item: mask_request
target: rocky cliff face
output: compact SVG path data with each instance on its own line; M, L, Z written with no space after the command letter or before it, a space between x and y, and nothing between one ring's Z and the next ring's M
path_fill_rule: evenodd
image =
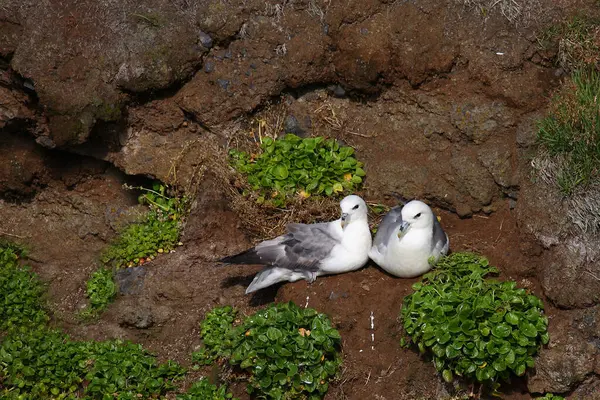
M383 202L393 192L424 199L459 216L491 217L508 212L516 225L513 234L526 239L519 256L500 256L533 264L507 267L514 275L538 280L548 300L556 307L576 310L556 312L572 323L556 333L566 343L541 355L542 367L530 384L531 391L571 391L599 385L593 362L579 362L579 353L596 358L598 334L581 332L576 323L583 309L595 318L600 300L600 238L575 226L568 204L542 180L533 180L530 160L535 156L535 124L563 73L552 66L552 52L539 50L538 33L565 15L594 6L592 1L523 1L515 15L499 7L485 9L470 1L300 0L266 1L186 0L48 2L7 0L0 8L0 197L6 224L1 233L26 237L42 253L60 243L48 239L51 230L35 228L40 220L73 237L67 254L39 257L39 270L47 262L57 305L69 298L91 267L79 269L78 280L61 283L71 257L91 265L97 251L114 233L104 207L128 207L133 201L118 188L130 176L150 176L184 188L223 187L236 179L227 166L226 149L250 131L255 120L264 120L273 133L277 127L302 135L313 134L332 136L355 147L367 170L366 197ZM210 242L211 252L225 252L213 223L203 221L201 209L191 216L188 234L198 246ZM245 240L240 232L248 221L238 221L225 204L215 212L226 214L237 246ZM553 366L566 353L575 358L572 369L558 369ZM222 189L216 197L227 205L228 192ZM66 313L78 306L76 300L69 306L56 306ZM101 336L120 331L112 325ZM163 303L157 315L169 315ZM497 251L508 255L512 248Z

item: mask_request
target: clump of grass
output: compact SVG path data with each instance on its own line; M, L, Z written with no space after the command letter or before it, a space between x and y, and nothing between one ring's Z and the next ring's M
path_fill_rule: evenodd
M466 7L478 9L481 15L487 18L491 12L498 10L506 19L512 23L515 23L522 15L524 11L524 8L521 1L513 0L457 0Z
M575 16L570 19L560 24L551 26L543 32L538 41L543 49L547 49L557 45L556 64L568 73L582 68L597 67L600 63L600 20L584 16Z
M335 139L324 139L323 137L301 138L291 133L277 140L269 138L262 139L260 154L251 154L233 149L229 151L234 168L247 176L248 182L253 189L259 192L257 202L270 204L277 207L284 207L288 198L296 195L307 197L313 194L329 196L350 193L359 188L365 175L363 164L354 157L354 149L346 146L340 146Z
M593 69L583 69L574 72L570 82L553 98L548 115L538 123L538 140L542 147L548 152L550 157L556 158L556 164L555 181L564 195L571 195L578 186L585 186L597 179L600 168L600 110L599 106L600 84L600 73Z

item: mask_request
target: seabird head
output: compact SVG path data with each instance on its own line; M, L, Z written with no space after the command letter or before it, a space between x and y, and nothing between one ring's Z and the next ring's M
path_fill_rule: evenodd
M343 199L340 203L341 213L341 223L343 229L352 222L360 220L367 220L367 208L366 204L362 198L358 196L354 195L349 195Z
M409 201L402 209L401 212L403 223L399 226L398 237L402 237L411 229L433 229L434 215L430 207L421 201L417 200Z

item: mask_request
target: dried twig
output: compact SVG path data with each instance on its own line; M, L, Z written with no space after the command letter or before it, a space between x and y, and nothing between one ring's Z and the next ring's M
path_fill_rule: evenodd
M0 235L8 236L17 238L22 239L28 238L26 236L22 236L14 234L8 233L9 232L0 231Z
M366 386L369 382L371 374L371 370L370 369L365 383L364 386Z

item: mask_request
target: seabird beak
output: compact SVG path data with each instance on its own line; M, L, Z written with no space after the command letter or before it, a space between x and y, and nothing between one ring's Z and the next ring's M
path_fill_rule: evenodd
M410 223L406 222L408 221L403 221L400 226L398 234L398 238L401 238L407 233L410 228Z
M341 218L341 224L343 230L348 224L348 214L346 213L342 213Z

